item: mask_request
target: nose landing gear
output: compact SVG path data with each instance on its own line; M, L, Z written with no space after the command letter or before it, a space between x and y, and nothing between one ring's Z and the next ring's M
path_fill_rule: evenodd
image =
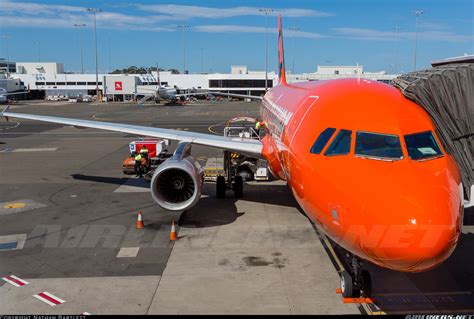
M340 275L340 282L343 298L351 298L364 297L368 298L371 297L372 291L372 282L370 274L367 270L361 270L362 264L359 258L352 256L351 265L352 270L349 272L344 270Z

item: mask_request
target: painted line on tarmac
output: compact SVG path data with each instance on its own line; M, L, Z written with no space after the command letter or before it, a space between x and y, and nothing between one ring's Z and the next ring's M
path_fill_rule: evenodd
M0 128L0 131L4 131L16 128L16 127L20 126L20 123L16 121L9 121L12 123L16 123L14 124L16 125L3 128Z
M26 199L19 199L19 200L7 202L0 203L0 215L4 215L21 212L43 207L48 206L37 201Z
M16 234L12 235L8 235L0 236L0 251L19 250L23 249L27 236L27 234Z
M140 247L124 247L122 248L121 248L117 256L117 258L132 258L137 257Z
M66 301L63 300L47 292L42 292L38 294L32 296L50 305L51 306L56 306L66 302Z
M91 315L91 313L86 312L82 312L84 313L81 313L81 315Z
M55 147L57 148L24 148L10 149L6 149L0 150L0 152L5 153L25 152L50 152L55 151L59 148Z
M12 275L9 276L1 278L8 283L16 287L22 287L29 284L30 283L16 276Z
M218 133L213 130L214 127L225 124L228 122L226 121L224 122L219 123L209 126L208 127L208 131L213 134L217 135L222 136L222 134Z

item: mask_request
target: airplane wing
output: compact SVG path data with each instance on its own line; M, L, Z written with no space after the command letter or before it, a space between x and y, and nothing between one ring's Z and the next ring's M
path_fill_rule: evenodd
M23 91L21 92L17 92L5 93L1 93L0 95L9 96L9 95L13 95L24 94L29 93L29 91Z
M248 95L240 94L229 93L219 92L209 92L209 94L216 95L221 95L225 96L243 98L247 98L257 100L263 100L263 97L261 96Z
M243 98L247 98L255 100L263 100L263 97L261 96L249 95L241 94L229 93L213 91L203 91L199 92L189 93L176 94L177 97L184 96L206 95L219 95L233 97ZM148 93L135 93L138 95L146 95L150 93ZM146 88L142 88L142 90L151 90L153 89ZM153 91L156 92L156 90Z
M9 112L9 106L0 114L8 119L9 117L33 120L56 123L67 125L76 126L121 132L145 136L161 138L179 141L188 142L195 144L235 151L253 155L261 156L263 146L261 142L257 140L253 140L236 138L230 138L216 135L169 129L158 128L125 124L66 118Z

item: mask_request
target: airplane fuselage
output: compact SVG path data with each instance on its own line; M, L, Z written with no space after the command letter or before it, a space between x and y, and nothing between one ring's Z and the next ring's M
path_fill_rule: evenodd
M175 88L169 87L159 87L158 91L157 92L158 97L162 100L171 101L176 101L180 98L177 93L177 91Z
M261 104L261 116L267 124L269 134L263 139L264 147L263 154L268 160L270 169L275 176L287 182L299 204L307 214L330 238L355 255L384 267L400 271L416 272L431 269L447 259L454 250L461 230L463 213L460 175L454 159L444 151L435 132L435 128L428 114L420 106L405 98L401 92L394 87L373 81L350 79L312 82L277 86L267 92ZM414 134L427 132L438 145L440 153L417 160L407 150L407 139ZM395 146L387 151L393 153L398 141L399 149L396 157L359 155L363 136L383 136ZM334 132L319 151L314 151L315 142L324 130ZM341 153L341 142L332 147L339 134L345 137L346 151ZM420 150L430 155L431 150L420 146Z

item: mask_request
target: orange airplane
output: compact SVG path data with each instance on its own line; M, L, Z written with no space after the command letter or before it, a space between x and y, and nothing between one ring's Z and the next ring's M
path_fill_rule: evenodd
M199 164L191 155L191 144L205 145L264 157L273 175L287 182L298 203L309 217L323 230L326 235L349 252L352 256L351 270L340 273L343 297L371 294L371 281L369 271L361 269L361 258L383 267L405 272L418 272L432 269L447 259L456 247L463 220L463 198L460 174L454 159L443 150L432 121L423 108L408 99L397 89L389 85L361 79L348 79L290 84L286 83L281 18L279 16L279 85L269 90L261 100L261 116L266 123L267 134L260 142L206 134L131 125L8 112L8 108L3 112L4 116L59 123L176 140L180 142L173 156L158 167L153 176L150 187L153 199L163 208L174 211L183 211L195 205L201 196L203 173ZM243 183L237 177L235 183Z

